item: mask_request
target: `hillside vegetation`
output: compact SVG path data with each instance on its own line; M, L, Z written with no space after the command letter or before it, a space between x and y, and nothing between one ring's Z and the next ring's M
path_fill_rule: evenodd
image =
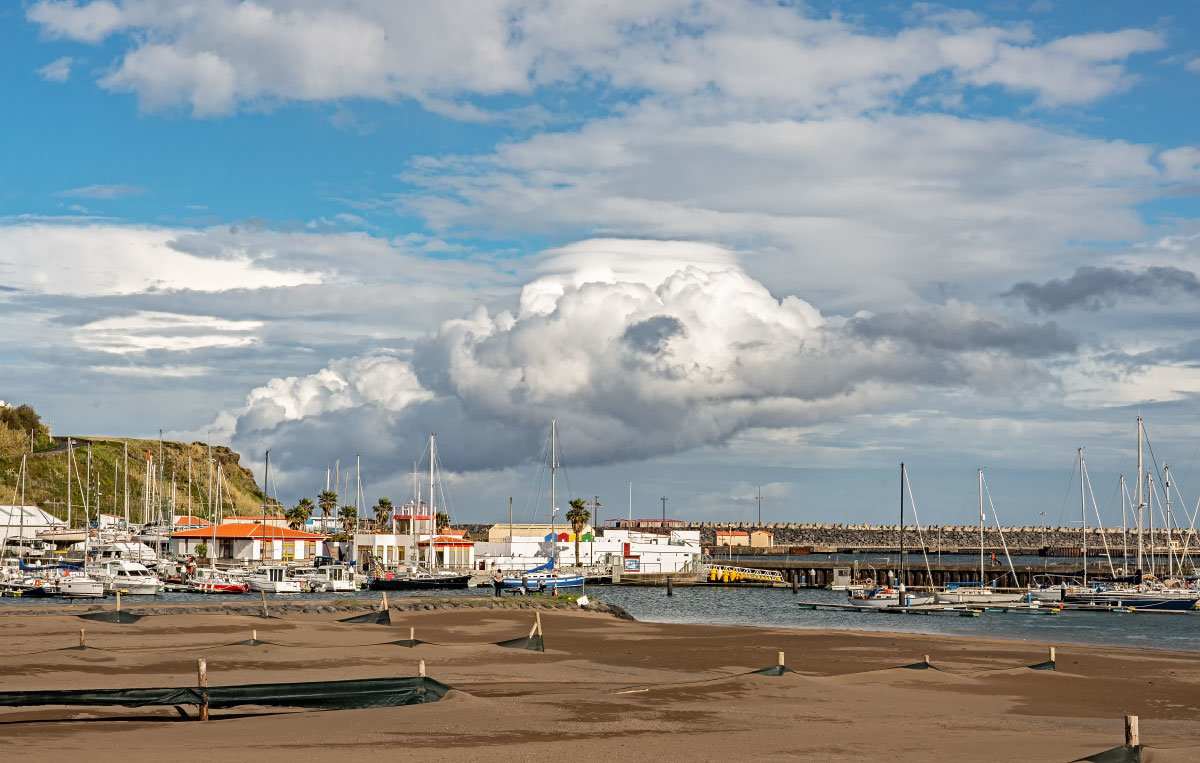
M123 516L125 503L124 482L124 447L128 443L128 499L131 521L141 521L146 490L147 452L158 462L159 441L146 439L76 438L72 468L72 525L81 524L89 449L91 453L91 503L93 517L96 511ZM175 514L186 514L190 511L197 516L209 517L207 445L201 443L163 442L165 495L170 498L172 475L175 481ZM26 456L25 504L36 505L62 519L67 519L67 451L65 438L55 438L57 449ZM212 446L213 471L221 463L224 480L221 488L223 513L258 514L262 509L263 495L251 472L239 464L240 455L226 447ZM0 456L0 504L20 504L20 482L21 454ZM191 471L191 492L188 488L189 459Z

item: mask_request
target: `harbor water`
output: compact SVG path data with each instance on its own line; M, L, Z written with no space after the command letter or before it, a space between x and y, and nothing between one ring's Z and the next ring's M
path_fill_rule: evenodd
M846 593L819 589L801 589L797 595L784 588L676 586L670 598L663 587L589 586L589 595L622 607L637 619L655 622L889 632L1034 641L1062 644L1086 644L1200 652L1200 612L1173 614L1125 613L1065 611L1053 615L1043 614L986 612L977 617L962 617L955 614L917 615L829 610L801 610L796 602L846 603Z
M845 603L846 593L819 589L802 589L795 595L787 588L677 586L669 598L664 587L605 585L588 585L587 595L622 607L638 620L669 623L889 632L1115 646L1200 652L1200 612L1164 614L1063 611L1055 615L1042 614L986 612L977 617L962 617L955 614L909 615L799 608L796 602ZM211 605L243 605L257 602L258 594L228 596L193 593L164 593L149 597L123 596L123 608L136 609L140 604L202 602ZM56 597L0 599L0 617L6 609L59 608L67 604L113 607L114 599L110 596L103 600L77 600L73 602ZM365 603L380 601L380 593L362 591L353 593L323 593L268 595L268 601L307 602L356 599ZM490 586L466 589L393 593L390 599L490 596Z

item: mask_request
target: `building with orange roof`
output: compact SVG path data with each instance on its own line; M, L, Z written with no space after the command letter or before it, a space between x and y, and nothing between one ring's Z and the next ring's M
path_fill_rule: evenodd
M751 546L751 541L749 533L745 531L734 530L732 531L716 531L716 545L733 547L736 546Z
M268 525L244 522L240 523L223 523L214 527L188 529L173 533L171 541L174 553L178 556L199 556L198 549L201 544L206 546L210 557L215 553L217 559L229 561L310 561L316 556L330 556L328 538L319 534Z

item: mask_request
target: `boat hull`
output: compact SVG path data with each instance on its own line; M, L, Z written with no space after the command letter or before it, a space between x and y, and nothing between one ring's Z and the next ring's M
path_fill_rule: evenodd
M524 578L527 590L545 590L583 587L585 580L582 575L565 575L554 578L533 576ZM515 578L504 578L503 587L511 589L522 587L523 578L517 577Z
M401 590L456 589L467 588L471 575L434 576L426 577L406 577L396 576L391 578L383 577L375 578L370 581L369 589L378 591Z
M935 597L937 603L946 604L979 604L983 605L992 604L1017 603L1025 600L1025 595L1018 592L1003 592L958 590L937 593Z
M1166 611L1189 611L1195 607L1200 597L1164 597L1151 594L1072 595L1068 594L1064 600L1068 603L1147 610Z
M61 580L59 586L61 595L68 598L103 598L105 594L103 582L88 578L69 577Z
M903 602L898 594L870 596L849 597L849 602L855 606L874 608L881 608L907 606L922 606L934 603L934 596L927 594L906 593Z

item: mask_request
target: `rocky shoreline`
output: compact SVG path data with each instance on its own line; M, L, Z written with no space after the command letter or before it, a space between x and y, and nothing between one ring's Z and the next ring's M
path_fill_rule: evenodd
M593 599L583 606L577 604L574 597L533 596L496 599L459 597L441 599L408 599L389 601L389 611L396 612L475 610L579 610L592 613L608 614L619 619L634 621L633 617L620 606ZM126 598L122 603L121 611L136 615L221 614L247 616L262 616L263 606L259 600L223 603L210 602L146 602L129 606ZM289 615L348 614L361 613L380 609L381 599L342 599L290 601L267 600L267 609L272 616ZM110 603L105 605L93 604L88 605L42 606L20 609L13 607L0 610L5 615L79 615L110 610L115 607Z

